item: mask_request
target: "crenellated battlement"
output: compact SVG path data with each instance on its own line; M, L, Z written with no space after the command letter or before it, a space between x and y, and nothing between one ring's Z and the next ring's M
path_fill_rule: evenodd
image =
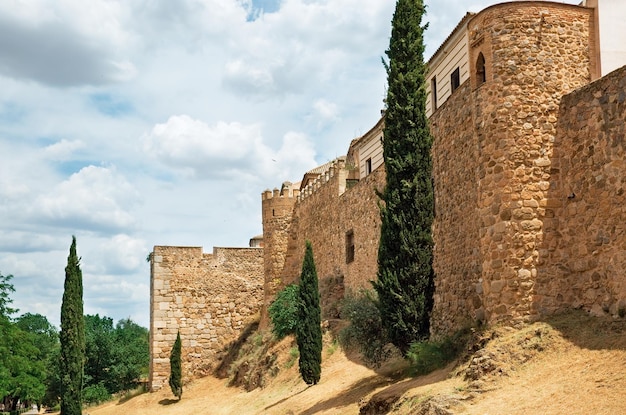
M321 188L337 176L339 180L338 184L339 188L339 195L346 191L346 181L347 175L345 171L346 167L346 157L344 156L336 159L324 165L316 168L321 170L317 176L317 177L311 179L301 191L297 198L297 202L301 202L317 192Z
M261 197L262 195L262 201L270 200L276 198L297 198L300 194L300 190L295 188L291 182L284 182L280 189L276 188L272 190L268 189L262 192Z

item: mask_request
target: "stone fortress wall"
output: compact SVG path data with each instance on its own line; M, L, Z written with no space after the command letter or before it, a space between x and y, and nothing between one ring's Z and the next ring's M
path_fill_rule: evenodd
M551 2L522 2L494 5L475 15L468 23L471 74L467 102L460 97L446 103L448 114L435 115L431 121L436 125L433 132L444 148L456 139L454 131L439 135L439 130L460 111L466 113L468 124L457 127L472 144L473 161L463 169L472 177L468 191L473 191L476 202L472 209L462 211L438 228L446 233L455 228L460 235L465 230L457 224L470 216L469 231L479 238L472 244L480 251L469 258L478 259L478 264L466 263L454 274L441 273L437 283L436 311L433 322L433 330L446 332L455 328L440 320L449 318L448 303L440 297L452 295L444 285L452 283L461 289L456 301L470 307L464 311L470 318L491 322L524 320L537 316L533 297L539 259L539 247L544 237L543 221L546 215L552 170L552 157L561 96L591 82L593 72L593 9ZM438 263L458 262L458 250L453 243L451 247L441 246L438 252L445 256ZM434 177L442 203L450 197L457 198ZM477 68L479 59L484 59L484 75ZM463 107L469 104L471 115ZM480 275L473 272L480 268Z
M263 223L266 276L266 297L269 304L278 290L289 284L297 282L300 275L304 253L305 241L309 239L312 243L317 273L321 285L327 280L339 281L343 288L354 291L369 287L369 281L376 278L378 239L380 221L376 189L382 190L385 183L383 166L379 168L348 190L348 179L352 166L346 166L345 160L338 160L302 191L285 188L271 192L267 190L263 195ZM346 253L352 249L351 260ZM350 241L352 248L346 245Z
M553 2L524 1L494 5L467 19L470 76L430 117L433 140L433 174L436 198L434 267L437 276L432 325L433 335L447 334L472 321L512 323L534 319L572 306L615 314L626 312L625 272L619 270L626 256L621 253L620 229L626 218L619 214L620 186L608 192L597 187L620 183L622 154L614 148L608 157L603 143L593 144L603 136L595 133L584 139L595 154L594 165L570 165L580 157L581 140L571 137L595 129L607 136L623 138L624 69L573 93L597 77L594 9ZM369 281L375 279L380 222L376 190L384 187L384 165L349 189L344 186L350 166L342 165L303 199L293 198L287 229L280 238L285 254L274 267L283 271L272 276L275 289L298 279L306 239L312 242L320 279L341 273L347 288L370 287ZM572 202L582 207L573 210L567 187L595 188L594 197L583 206L580 200ZM347 234L352 234L355 247L353 262L347 263ZM615 242L600 250L589 247L598 240ZM600 213L593 202L610 196ZM585 184L568 184L575 176L587 178ZM483 74L475 66L480 56L484 61ZM613 178L602 180L588 177L605 177L608 169ZM589 236L587 226L593 223L594 236ZM584 175L598 169L596 176Z
M155 391L167 385L170 372L169 357L178 331L181 336L184 380L205 373L215 365L218 352L222 351L228 344L237 338L246 325L257 318L263 301L263 250L259 248L214 248L213 254L204 254L201 247L179 247L155 246L151 256L151 317L150 340L150 390Z
M447 334L472 321L517 323L571 307L620 316L626 315L626 185L625 172L626 66L591 84L598 76L594 9L552 2L520 1L492 6L464 20L462 29L467 31L469 77L429 117L433 136L433 177L435 188L434 259L436 289L431 328L433 335ZM202 253L200 248L155 247L152 263L151 339L152 351L152 390L158 389L169 376L169 351L180 326L187 373L196 373L209 366L216 350L235 339L247 318L261 309L261 325L267 325L267 308L278 290L299 278L306 239L311 240L320 282L340 276L345 290L367 289L376 277L380 222L377 191L385 185L384 165L364 177L356 172L350 160L351 145L348 158L338 159L301 189L290 183L262 194L263 249L249 250L215 251L213 256ZM225 266L230 260L240 266Z
M548 197L550 203L544 220L545 238L539 249L538 277L534 295L537 310L544 313L569 307L581 307L596 314L626 315L626 66L564 97L561 103L552 159L553 172Z

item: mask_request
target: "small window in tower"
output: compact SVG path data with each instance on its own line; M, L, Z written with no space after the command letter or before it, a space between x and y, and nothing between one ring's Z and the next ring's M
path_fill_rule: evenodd
M346 263L348 264L354 261L355 253L354 238L354 234L353 230L349 230L351 231L346 232L345 236L346 254Z
M482 84L486 82L486 77L485 60L484 56L481 51L478 56L476 63L477 85L477 86Z
M365 174L368 175L372 172L372 162L371 158L368 158L365 162Z
M432 112L434 112L437 108L437 84L436 77L431 78L431 92Z
M459 88L460 84L460 70L458 67L452 72L451 77L451 88L452 92Z

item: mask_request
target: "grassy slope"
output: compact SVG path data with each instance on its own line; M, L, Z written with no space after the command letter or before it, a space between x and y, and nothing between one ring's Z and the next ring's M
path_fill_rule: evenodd
M398 378L398 366L389 365L378 373L366 368L339 350L331 354L325 350L321 383L309 389L298 377L297 364L280 372L265 388L246 393L239 389L227 387L225 380L209 377L197 380L185 388L182 400L177 403L169 390L140 395L122 404L112 403L88 410L90 415L129 414L169 414L356 414L369 402L370 414L389 406L394 414L425 413L438 410L456 414L611 414L626 413L626 399L623 392L626 388L626 320L593 319L582 313L573 313L515 330L503 327L483 332L483 346L463 362L420 378ZM282 368L289 359L290 341L283 341L279 362Z

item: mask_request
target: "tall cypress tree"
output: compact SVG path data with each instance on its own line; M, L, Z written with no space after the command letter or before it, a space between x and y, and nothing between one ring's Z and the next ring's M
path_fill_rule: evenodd
M85 349L85 330L83 314L83 296L82 273L76 251L76 239L73 235L65 273L64 291L61 310L61 330L60 334L61 356L61 415L82 415L82 398L83 376Z
M318 279L313 254L311 242L307 240L300 281L298 315L298 324L296 330L296 338L300 354L299 359L299 368L302 378L306 384L311 385L317 384L321 376L321 365L322 343L320 299L318 285Z
M182 347L180 335L178 331L177 336L170 355L170 373L169 384L173 394L180 400L181 399L183 390L182 385L182 360L181 356L182 352Z
M392 342L405 354L411 343L429 337L429 319L433 304L434 284L434 274L432 266L433 244L431 228L434 216L431 150L432 140L425 111L426 96L423 32L425 28L421 24L424 8L423 0L398 0L392 22L392 32L389 48L386 52L390 62L386 66L388 81L388 88L383 145L383 153L387 176L386 186L382 194L381 215L382 223L378 257L379 271L374 286L378 294L381 317Z

